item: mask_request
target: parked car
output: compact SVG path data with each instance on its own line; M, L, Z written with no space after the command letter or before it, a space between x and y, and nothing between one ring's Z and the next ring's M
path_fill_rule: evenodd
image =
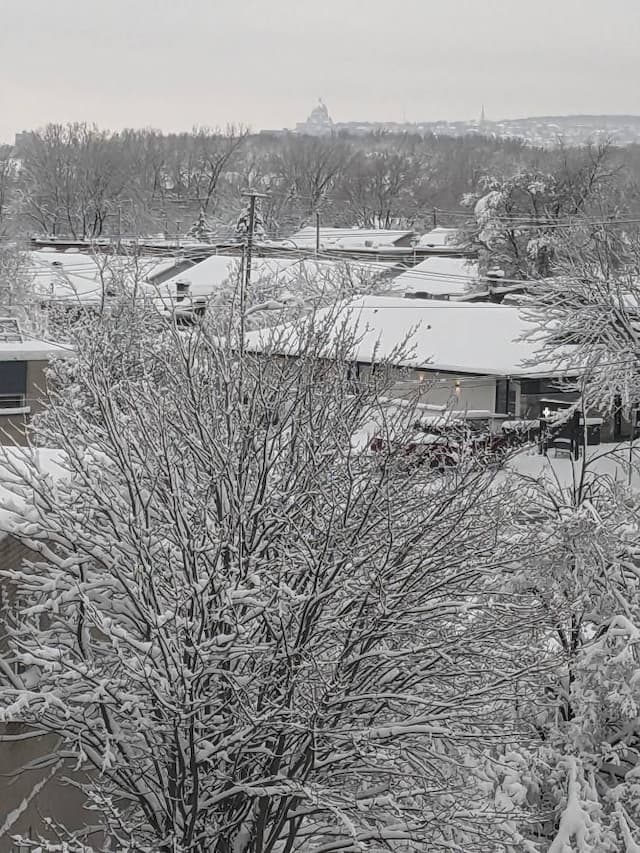
M400 438L390 438L379 436L374 436L369 443L369 450L377 454L384 455L385 460L405 469L420 467L443 470L457 464L460 458L460 444L455 438L433 431L414 430L416 431Z
M405 469L411 469L417 467L442 470L456 465L460 457L458 442L450 440L447 436L418 431L400 440L387 439L377 435L369 442L369 450L377 454L384 454L385 460Z
M532 436L532 422L505 422L500 433L491 431L489 422L473 421L441 417L431 417L413 422L413 432L400 438L376 436L369 442L369 451L383 455L393 463L405 468L425 467L442 471L454 466L467 454L473 455L481 464L501 464L509 452L528 443Z

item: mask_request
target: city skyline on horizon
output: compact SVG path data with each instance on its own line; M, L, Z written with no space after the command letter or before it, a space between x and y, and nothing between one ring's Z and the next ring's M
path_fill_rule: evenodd
M355 117L335 118L325 99L316 99L323 101L327 106L331 120L334 125L413 125L417 126L443 124L480 124L484 121L487 125L523 121L589 118L626 119L640 119L640 110L636 113L577 112L557 113L541 113L534 115L517 114L512 116L493 117L485 105L484 110L484 119L482 104L478 115L462 117L412 118L406 116L399 118L372 118L361 116ZM79 123L95 124L99 129L114 132L126 130L151 129L167 134L178 133L188 133L198 127L219 128L223 130L228 125L244 126L249 128L250 133L295 131L297 125L303 125L313 110L313 105L305 113L299 116L287 125L279 127L275 125L259 127L241 122L214 123L196 122L184 127L164 127L153 125L123 125L116 127L102 125L89 119L71 118L57 120L53 119L42 124L16 129L11 138L0 139L0 144L12 144L15 138L21 134L36 130L50 123L58 124Z
M330 117L334 124L368 123L372 124L383 123L412 124L467 123L478 122L495 123L525 120L561 118L598 117L617 118L640 118L640 110L635 113L616 113L591 111L587 112L571 112L559 113L543 112L535 114L523 114L492 116L486 103L481 103L477 116L454 117L456 118L441 116L434 118L380 118L372 119L362 116L336 119L332 113L330 106L325 98L320 97L315 101L326 106ZM281 128L287 130L292 130L295 126ZM308 116L313 111L314 107L309 110ZM268 128L259 128L263 130Z
M216 7L205 0L135 0L113 0L88 12L79 0L25 0L4 10L0 39L0 139L11 141L16 132L37 128L49 122L86 121L107 129L154 127L168 132L189 130L194 124L212 127L241 122L254 130L292 127L307 116L317 94L322 94L335 121L403 122L460 121L476 119L484 102L488 120L559 115L640 115L640 93L634 85L640 29L640 5L634 0L611 0L605 17L597 0L537 0L535 6L522 0L453 0L446 4L424 0L368 0L367 4L327 0L320 6L307 6L293 0L273 0L267 8L256 0Z

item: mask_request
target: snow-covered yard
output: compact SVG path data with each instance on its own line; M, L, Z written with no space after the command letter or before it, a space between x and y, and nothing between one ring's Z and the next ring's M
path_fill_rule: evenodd
M574 461L568 454L555 455L553 448L547 455L540 454L536 447L530 447L512 456L501 475L503 479L510 473L519 475L530 480L543 481L562 487L570 487L579 483L582 476L590 481L599 476L605 476L622 483L640 487L640 442L636 441L630 448L629 442L617 444L603 444L586 448L586 466L583 458Z

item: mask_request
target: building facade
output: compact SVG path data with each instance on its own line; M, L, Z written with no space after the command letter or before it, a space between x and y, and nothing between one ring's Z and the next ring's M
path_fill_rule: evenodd
M21 847L14 839L19 836L36 840L40 836L56 841L55 829L48 825L48 819L70 831L77 831L95 822L94 816L83 807L84 797L81 791L67 780L79 780L73 764L60 755L62 751L58 738L53 735L39 735L23 722L0 722L0 853L21 853L28 850L27 846ZM0 566L3 571L18 571L24 560L36 558L36 554L30 550L15 537L0 533ZM15 600L11 585L4 580L0 588L0 648L6 652L6 620Z
M0 340L0 444L8 444L27 445L28 427L32 418L45 407L48 396L47 369L52 358L70 356L70 350L64 347L39 341L31 340L12 341Z

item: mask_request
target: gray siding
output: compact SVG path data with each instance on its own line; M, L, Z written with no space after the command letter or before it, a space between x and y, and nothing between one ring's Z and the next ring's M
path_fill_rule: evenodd
M48 366L48 361L27 361L26 390L26 403L30 408L30 412L25 414L3 414L0 408L0 444L12 444L23 446L27 444L27 427L33 416L42 410L46 406L47 398L47 391L46 370Z
M50 735L31 738L29 727L19 722L9 723L0 723L0 828L13 815L9 835L0 836L0 853L11 853L19 849L9 836L19 834L35 838L40 834L53 839L51 831L47 829L45 819L50 818L72 830L96 823L95 815L82 809L83 797L77 789L64 782L64 776L78 777L69 766L51 767L47 769L25 769L29 763L55 753L59 746L57 738ZM4 536L0 541L0 568L4 570L19 569L24 559L35 555L12 536ZM10 586L5 583L1 591L3 607L10 607L12 596ZM0 633L0 651L6 650L6 640L3 629ZM35 787L40 787L38 792L25 806L25 802Z

